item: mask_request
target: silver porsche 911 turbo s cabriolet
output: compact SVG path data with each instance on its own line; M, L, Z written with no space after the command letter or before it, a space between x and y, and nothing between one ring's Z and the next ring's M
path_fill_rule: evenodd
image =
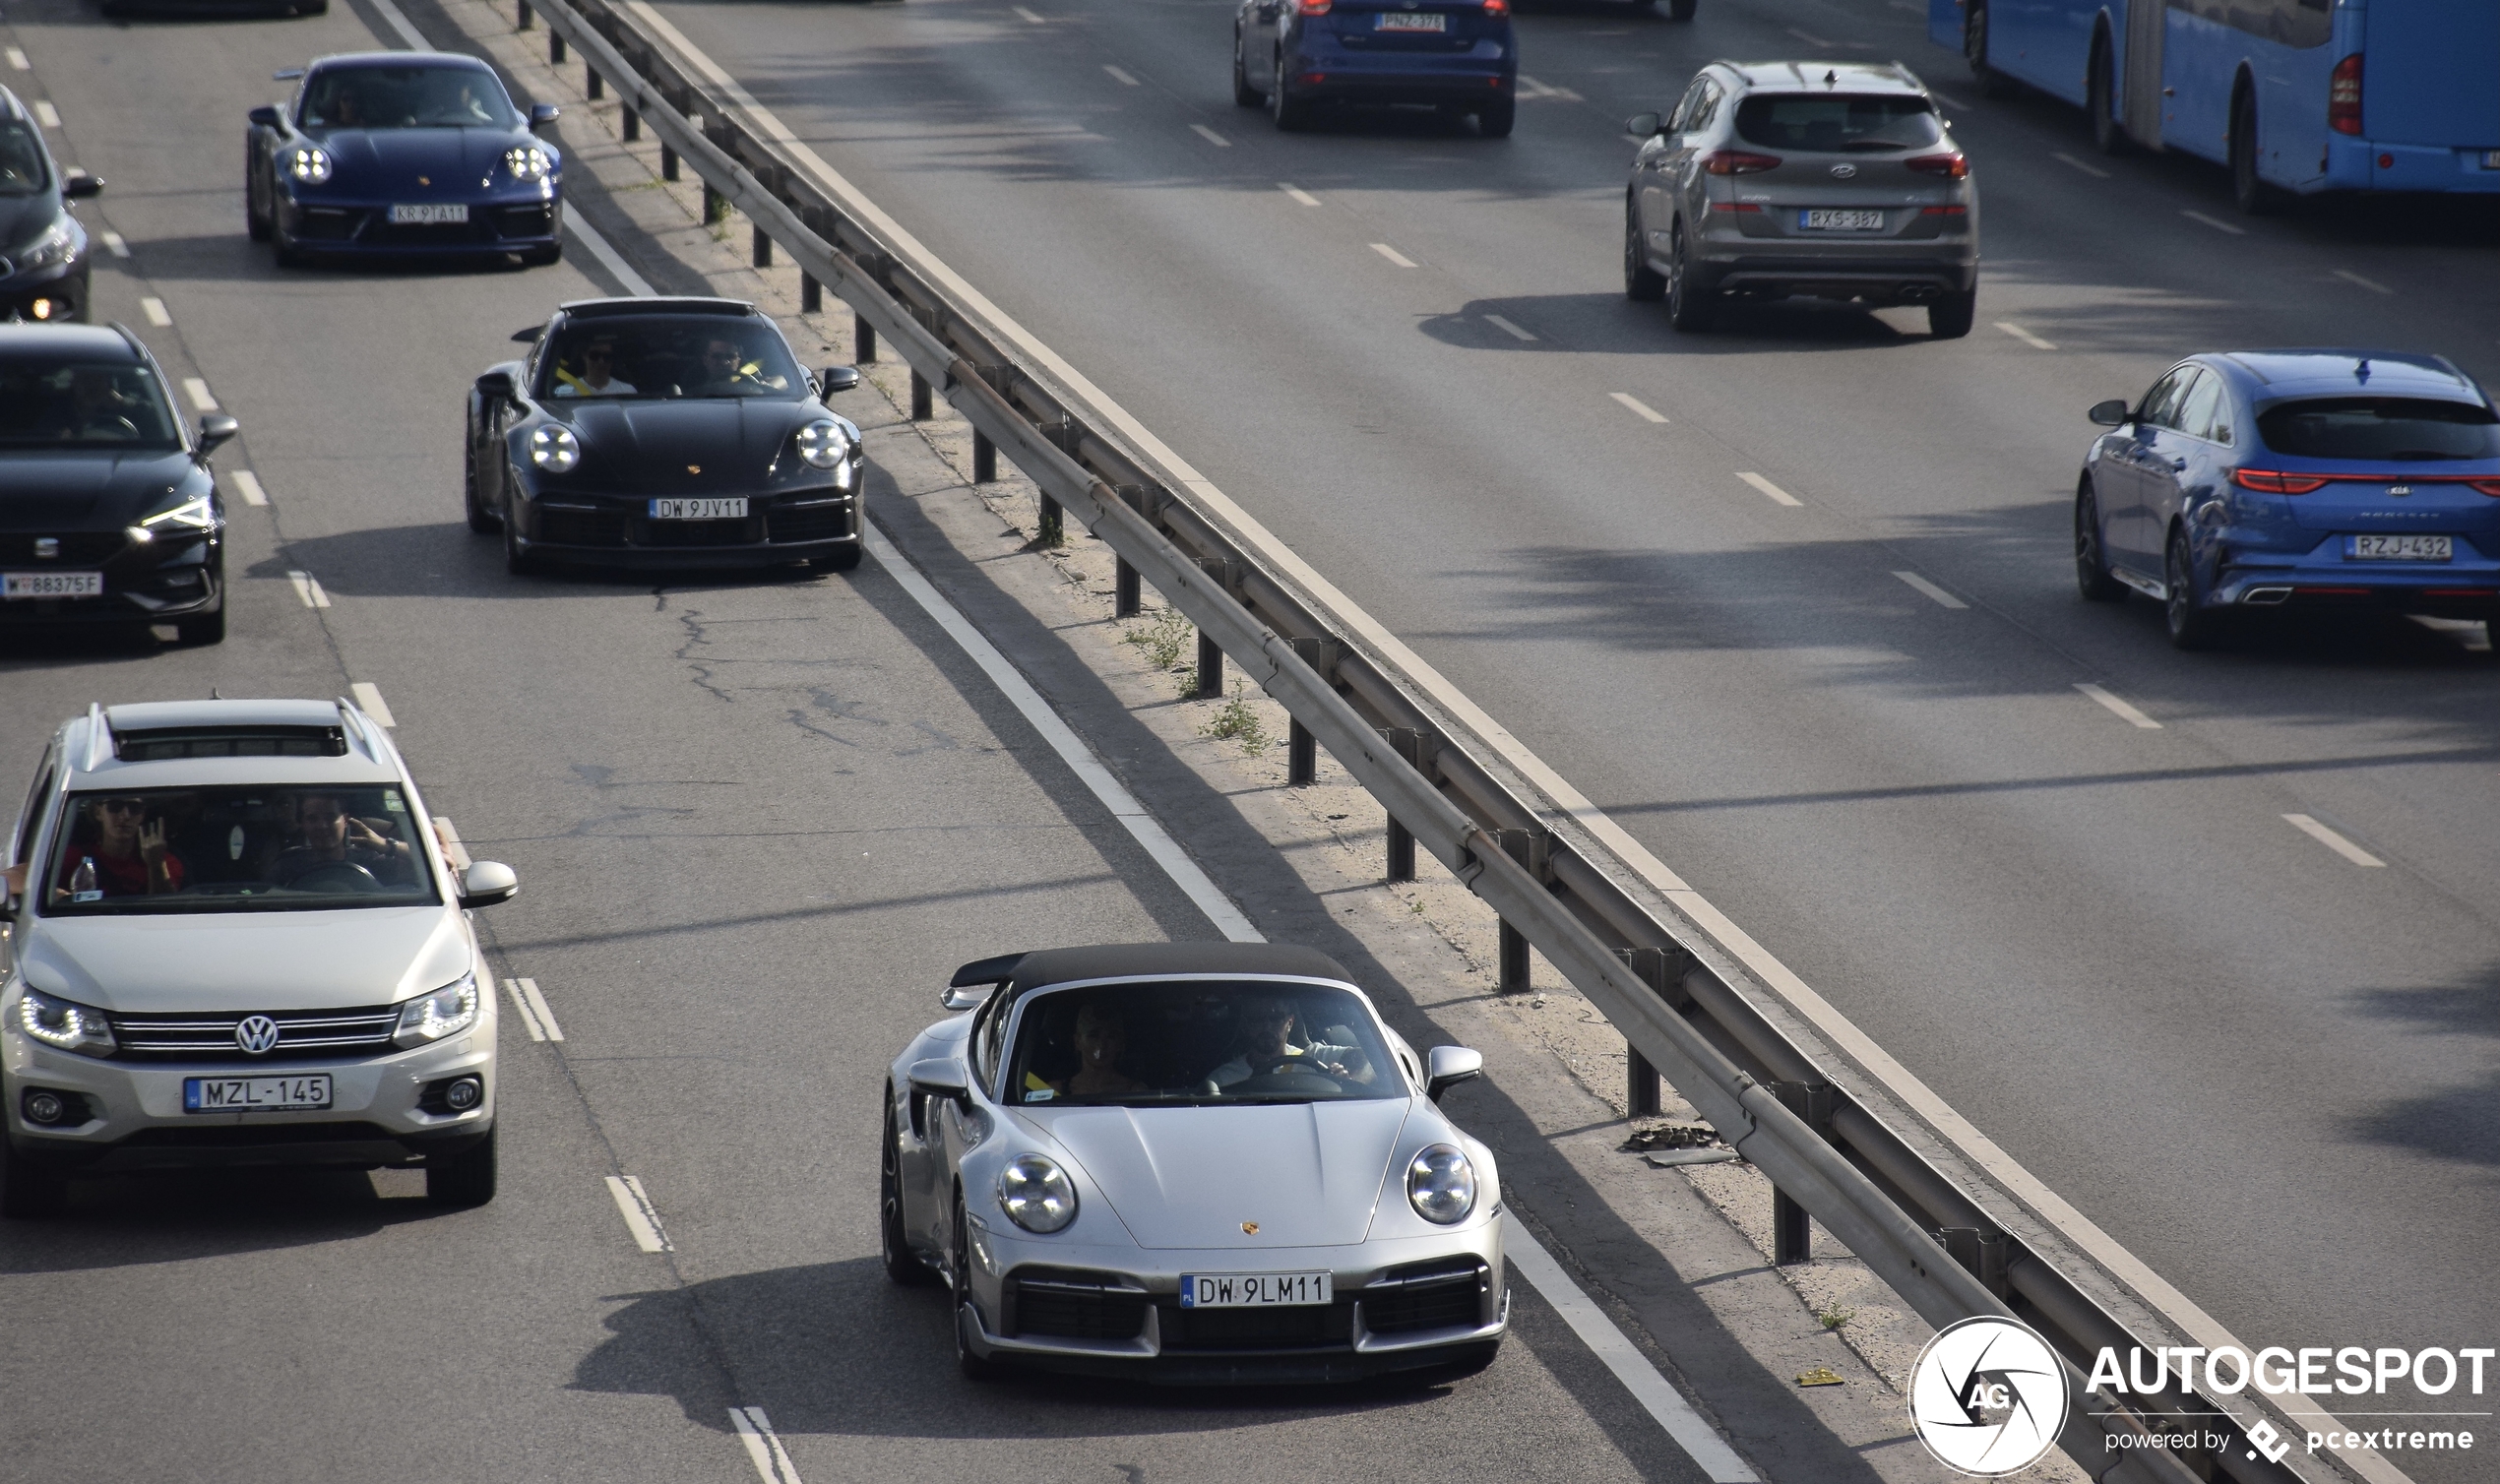
M959 1362L976 1380L1018 1366L1183 1383L1341 1381L1406 1370L1457 1375L1488 1365L1508 1327L1498 1179L1491 1151L1451 1124L1436 1105L1447 1086L1479 1074L1481 1056L1455 1046L1420 1055L1387 1026L1342 965L1312 950L1271 945L1158 944L1049 950L981 960L959 969L943 999L952 1016L921 1032L893 1064L884 1104L881 1220L885 1267L898 1283L943 1281L951 1292Z

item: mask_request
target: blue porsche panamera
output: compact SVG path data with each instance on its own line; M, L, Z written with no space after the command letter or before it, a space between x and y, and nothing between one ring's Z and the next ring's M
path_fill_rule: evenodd
M246 207L250 235L272 243L281 264L296 264L317 256L517 255L527 264L551 264L562 254L562 155L535 132L557 117L553 105L517 109L496 74L481 61L454 54L396 51L330 56L276 76L299 84L288 103L252 109L247 148Z

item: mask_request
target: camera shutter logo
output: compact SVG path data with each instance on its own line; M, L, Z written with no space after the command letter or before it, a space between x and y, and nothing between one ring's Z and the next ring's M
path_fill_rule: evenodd
M234 1034L237 1047L251 1057L264 1055L276 1048L281 1038L280 1027L274 1020L265 1015L246 1016L237 1025Z
M1946 1327L1922 1350L1912 1370L1908 1400L1911 1422L1921 1442L1938 1460L1961 1474L1997 1478L2029 1467L2052 1449L2067 1420L2071 1399L2061 1360L2036 1331L2014 1320L1980 1315Z

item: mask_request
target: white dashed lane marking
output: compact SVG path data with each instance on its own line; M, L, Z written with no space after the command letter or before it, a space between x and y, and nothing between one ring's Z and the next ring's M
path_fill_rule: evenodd
M1490 324L1523 342L1533 342L1539 338L1502 316L1489 314L1483 317Z
M392 0L371 0L372 5L390 29L400 36L409 49L422 52L434 49Z
M2045 340L2015 324L2008 322L1995 322L1995 328L2036 349L2053 351L2059 348L2056 343Z
M1023 6L1019 5L1010 7L1019 17L1030 24L1038 25L1046 24L1045 18Z
M61 127L61 119L54 105L49 100L35 100L31 105L39 123L46 128L57 129Z
M1121 85L1133 87L1140 86L1138 79L1119 67L1105 63L1102 70Z
M2388 287L2358 274L2340 269L2332 271L2335 277L2379 294L2392 296L2395 291Z
M127 241L118 233L110 230L100 233L101 238L110 254L118 259L128 259L132 256Z
M16 70L25 71L31 70L31 63L27 55L21 48L9 47L6 51L6 56L11 67Z
M288 571L287 576L298 597L307 608L325 609L331 606L331 600L316 579L304 571Z
M228 476L230 484L247 505L257 507L267 506L269 502L263 487L252 470L233 470Z
M604 1178L610 1194L638 1247L646 1253L660 1253L672 1251L656 1212L636 1177L611 1175Z
M1322 205L1320 199L1290 183L1280 183L1280 188L1292 199L1298 203L1308 207L1318 207Z
M1801 507L1802 502L1757 472L1739 471L1735 476L1782 507Z
M2290 813L2281 816L2283 820L2355 865L2367 868L2385 868L2386 862L2360 847L2341 834L2306 814Z
M1201 124L1193 123L1190 127L1196 133L1213 145L1219 148L1229 148L1231 142L1213 129Z
M377 686L370 682L353 682L350 688L355 704L384 728L396 728L396 720Z
M1666 424L1670 419L1628 393L1615 392L1609 394L1610 399L1644 419L1655 424Z
M1891 574L1898 579L1945 608L1957 610L1967 609L1969 605L1963 600L1918 574L1908 571L1896 571Z
M183 379L185 393L197 410L204 412L216 411L219 407L204 379L194 377Z
M566 1039L533 978L503 979L503 985L514 1003L526 1029L532 1041L561 1043Z
M2098 685L2090 683L2076 683L2075 689L2139 729L2161 729L2161 723L2152 718L2137 708Z
M656 290L639 273L635 271L609 242L575 212L568 211L565 215L565 225L568 232L578 237L632 296L655 296Z
M1399 268L1411 269L1417 266L1414 262L1408 259L1387 243L1371 243L1369 248Z
M731 1421L763 1484L801 1484L800 1478L761 1406L728 1408Z
M144 315L152 326L158 328L171 327L172 319L162 300L156 297L142 297L141 304Z
M2231 235L2246 235L2246 228L2192 210L2183 210L2180 215L2192 220Z
M2087 162L2071 155L2063 153L2053 153L2051 157L2092 177L2103 179L2110 178L2111 172Z

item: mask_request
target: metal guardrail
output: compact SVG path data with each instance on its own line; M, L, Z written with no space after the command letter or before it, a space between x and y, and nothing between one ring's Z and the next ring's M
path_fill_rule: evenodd
M1116 553L1127 606L1142 578L1194 622L1201 636L1202 689L1226 656L1291 712L1296 773L1307 778L1310 745L1324 745L1389 811L1391 875L1419 842L1501 916L1506 976L1525 981L1525 947L1531 944L1623 1032L1634 1059L1634 1101L1656 1068L1777 1188L1780 1259L1801 1256L1810 1213L1935 1327L1979 1314L2014 1315L2039 1330L2066 1356L2078 1404L2059 1445L2094 1478L2126 1484L2185 1484L2221 1476L2251 1484L2350 1478L2338 1462L2294 1452L2281 1463L2266 1460L2244 1436L2262 1417L2291 1440L2303 1431L2267 1400L2171 1389L2115 1401L2083 1389L2081 1365L2101 1349L2178 1345L2190 1336L2156 1301L2065 1242L2055 1225L1980 1175L1948 1136L1923 1125L1871 1074L1828 1048L1819 1062L1802 1019L1774 1013L1785 1004L1550 797L1509 773L1498 748L1445 714L1386 657L1349 636L1272 554L1239 537L1145 455L1106 430L1115 424L938 286L935 274L862 224L860 205L836 199L783 140L755 125L728 91L698 77L619 0L524 0L520 24L545 18L552 63L579 49L595 98L614 86L631 140L647 125L662 142L664 175L689 162L704 184L707 220L725 203L750 218L760 264L776 243L805 274L807 307L829 286L853 309L864 360L883 336L913 368L913 415L926 417L934 389L974 426L976 474L1002 449L1043 491L1045 525L1070 508ZM2191 1454L2145 1446L2154 1434L2226 1433L2226 1447ZM2370 1478L2403 1478L2375 1457Z

